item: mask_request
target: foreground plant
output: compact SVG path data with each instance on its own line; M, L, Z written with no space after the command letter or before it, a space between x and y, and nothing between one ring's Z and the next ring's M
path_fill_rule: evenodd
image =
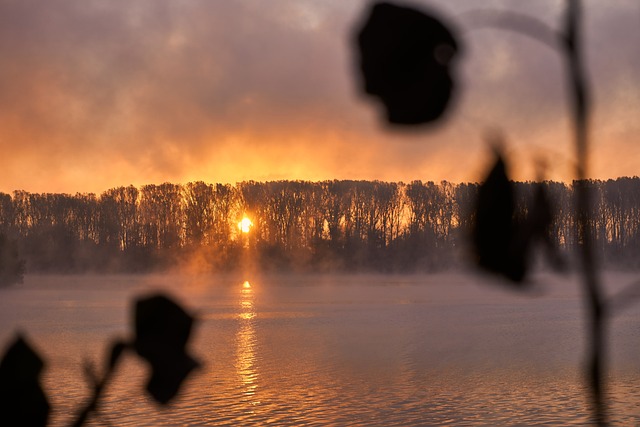
M134 340L117 340L111 344L105 363L103 375L97 373L95 367L89 364L85 365L85 374L89 381L92 394L87 403L81 407L71 425L82 426L98 408L106 386L114 376L122 356L127 353L136 354L150 365L151 373L145 389L155 401L163 405L169 403L178 393L184 381L194 369L201 365L188 353L187 348L194 320L187 312L169 297L162 295L154 295L135 301L133 313ZM31 347L21 335L9 347L0 363L0 425L23 426L46 426L49 415L49 405L48 400L40 384L39 377L45 362Z
M185 379L200 364L186 352L186 348L190 335L194 319L176 303L165 295L156 295L136 301L134 309L134 325L135 337L133 341L118 340L112 344L103 377L99 378L92 367L87 366L86 372L92 383L94 392L92 397L72 425L77 426L83 425L89 415L97 409L103 390L113 375L121 357L127 351L134 352L145 360L151 367L151 374L146 387L147 392L160 404L166 404L175 397Z
M31 346L22 335L18 335L8 348L0 363L0 424L10 426L46 426L49 417L50 405L40 383L40 375L44 367L44 361Z
M360 63L363 80L363 88L366 93L380 98L386 109L387 120L392 124L413 125L432 122L441 118L449 103L454 87L451 71L455 56L459 49L458 43L449 29L441 20L411 8L400 7L386 3L380 3L373 6L368 20L358 35L358 44L360 52Z
M435 123L443 117L456 85L451 78L450 69L459 44L452 28L442 19L431 13L388 3L377 3L372 6L363 26L358 32L356 43L364 92L379 99L386 109L386 119L390 124L415 125ZM576 197L577 235L580 241L582 276L588 315L590 337L588 361L586 368L594 417L598 425L606 425L604 332L607 312L593 251L589 215L591 196L588 186L584 185L588 172L590 100L583 65L581 40L581 4L579 0L568 0L563 31L557 33L533 17L502 11L477 11L472 13L475 27L495 27L519 32L551 47L564 58L570 87L570 102L574 128L576 157ZM495 164L479 190L473 244L477 264L484 269L501 275L521 289L527 273L531 246L535 241L543 239L552 220L550 205L542 188L538 191L528 217L520 224L513 219L513 191L508 175L505 161L498 152ZM620 300L638 285L634 284L613 301Z

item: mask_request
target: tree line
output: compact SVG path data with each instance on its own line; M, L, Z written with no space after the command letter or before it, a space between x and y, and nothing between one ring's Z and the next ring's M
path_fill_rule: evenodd
M472 227L478 184L414 181L410 183L371 181L332 180L319 182L300 181L242 182L235 185L197 182L110 188L101 194L58 194L15 191L11 194L0 193L0 240L5 248L0 253L20 254L28 272L143 272L189 265L202 271L232 271L250 266L266 270L419 272L439 270L466 264L468 237ZM544 187L555 209L555 218L548 239L569 258L582 238L576 235L572 200L578 184L590 186L596 196L590 221L597 252L605 264L632 267L640 266L640 177L604 181L592 180L568 184L557 182L516 182L516 216L526 216L537 185ZM245 234L238 225L244 216L250 219L254 226Z

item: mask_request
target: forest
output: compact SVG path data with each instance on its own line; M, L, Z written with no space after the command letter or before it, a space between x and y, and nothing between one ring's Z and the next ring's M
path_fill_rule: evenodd
M333 180L318 182L301 181L243 182L234 185L199 182L121 187L109 189L101 194L45 194L15 191L11 194L0 193L0 240L2 257L18 256L27 272L71 273L82 272L146 272L187 267L198 272L225 272L248 268L270 271L331 272L431 272L467 265L467 242L473 222L474 205L478 187L476 183L392 182ZM555 209L553 225L549 230L549 240L570 262L573 249L581 240L576 234L573 197L578 184L592 187L595 202L590 218L597 255L609 267L638 268L640 264L640 177L607 180L591 180L566 184L558 182L516 182L516 216L524 217L531 205L534 192L538 185L545 188ZM239 225L244 217L251 221L250 230Z

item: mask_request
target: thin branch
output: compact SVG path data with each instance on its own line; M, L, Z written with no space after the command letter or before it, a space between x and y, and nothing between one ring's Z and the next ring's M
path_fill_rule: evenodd
M110 349L107 361L106 371L101 379L94 378L92 373L87 374L92 382L93 395L84 407L79 411L77 416L71 425L73 427L79 427L83 426L91 414L97 411L99 402L104 389L112 377L118 362L123 352L127 347L126 343L117 340Z
M590 189L586 182L588 163L590 102L584 69L581 46L581 4L579 0L568 0L565 25L564 46L567 62L568 75L571 85L573 122L575 127L575 144L577 161L576 170L577 185L576 194L577 233L581 241L581 257L585 294L590 324L590 352L587 370L587 377L592 393L592 403L596 423L600 426L607 426L604 377L605 367L605 329L606 313L592 245L592 233L590 221L591 194Z
M500 29L515 32L535 40L557 51L562 47L562 36L556 31L543 22L533 17L515 12L501 10L485 9L475 9L460 14L459 17L465 24L468 30L476 30L486 28Z

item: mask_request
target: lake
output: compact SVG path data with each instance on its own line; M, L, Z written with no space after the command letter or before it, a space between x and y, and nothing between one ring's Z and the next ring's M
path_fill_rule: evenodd
M101 367L110 339L130 336L131 299L160 290L172 296L199 318L190 347L205 365L188 378L178 398L166 407L159 407L142 392L148 368L133 355L126 357L108 388L99 415L91 425L146 426L246 426L257 425L294 426L437 426L441 425L470 426L584 425L589 423L588 396L581 376L585 344L582 294L577 277L537 274L532 291L521 294L484 277L461 273L411 276L362 275L318 276L309 275L271 276L134 275L126 276L26 276L24 285L0 290L0 342L4 347L19 329L48 361L42 380L53 407L51 425L65 425L89 393L82 366L90 361ZM640 425L640 307L639 303L614 316L609 325L609 361L608 382L612 417L615 425ZM606 278L609 294L638 279L635 274L608 273Z

